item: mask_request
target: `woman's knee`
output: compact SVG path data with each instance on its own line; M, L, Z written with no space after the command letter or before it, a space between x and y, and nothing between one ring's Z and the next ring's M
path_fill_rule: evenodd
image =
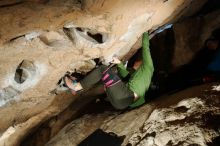
M115 103L117 104L112 104L112 105L115 109L120 110L126 109L129 105L125 105L127 106L120 104Z
M112 105L115 109L119 109L120 110L125 109L131 104L130 100L126 99L128 100L124 99L114 99L110 100L110 101Z

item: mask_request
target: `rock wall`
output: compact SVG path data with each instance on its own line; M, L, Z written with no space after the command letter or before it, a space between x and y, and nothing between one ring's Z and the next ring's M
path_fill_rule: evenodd
M130 111L127 111L122 114L109 115L109 113L105 113L93 115L86 115L78 119L73 121L62 129L51 141L47 143L47 146L58 146L63 145L76 146L84 139L98 128L102 129L106 132L112 132L121 137L124 137L123 146L159 146L172 145L170 146L179 145L197 145L201 146L212 145L217 145L218 143L214 142L220 135L219 128L220 116L219 118L220 109L219 86L215 84L204 85L191 88L185 90L168 96L164 96L151 103ZM95 127L87 125L92 125L96 124Z
M21 1L18 3L2 1L0 11L1 18L0 23L1 28L0 31L0 97L0 116L5 118L0 119L0 132L3 136L0 142L3 145L17 145L30 133L38 126L47 120L63 111L69 104L77 98L65 93L55 96L53 91L57 88L57 84L63 75L68 71L72 72L76 70L79 71L83 69L87 71L94 67L94 62L88 61L94 58L102 58L103 63L108 63L114 54L122 57L127 54L144 31L156 29L165 24L174 22L183 17L191 14L196 11L204 4L206 0L197 1L193 0L181 0L177 1L173 0L165 1L161 0L151 1L141 0L137 1L131 0L126 1L120 0L114 0L110 1L104 0L88 0L76 1L67 0L63 1L55 0L53 1ZM6 137L4 131L13 125L15 125L14 129Z

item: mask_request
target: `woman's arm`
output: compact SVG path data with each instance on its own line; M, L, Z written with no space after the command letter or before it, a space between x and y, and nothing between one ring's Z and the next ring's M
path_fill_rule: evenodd
M123 64L124 63L119 63L121 64L117 64L118 70L119 73L122 78L124 78L128 76L129 72Z
M123 64L117 57L113 57L113 59L111 63L116 64L117 64L118 71L120 76L123 78L125 78L129 73L125 66Z
M154 69L153 63L150 52L149 45L149 37L147 33L146 32L143 34L142 47L142 53L143 65L144 69L145 67L152 70Z

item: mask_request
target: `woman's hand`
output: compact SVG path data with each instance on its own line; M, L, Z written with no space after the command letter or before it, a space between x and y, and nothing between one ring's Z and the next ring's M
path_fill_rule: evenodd
M116 64L120 64L121 62L117 57L113 57L113 61L112 59L111 63Z

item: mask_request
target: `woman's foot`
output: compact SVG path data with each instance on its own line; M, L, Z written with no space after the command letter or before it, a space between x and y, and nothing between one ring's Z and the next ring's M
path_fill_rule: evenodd
M75 78L71 78L67 76L64 77L64 82L66 86L70 89L72 94L74 95L78 92L76 91L82 90L82 87L80 83L76 82Z

